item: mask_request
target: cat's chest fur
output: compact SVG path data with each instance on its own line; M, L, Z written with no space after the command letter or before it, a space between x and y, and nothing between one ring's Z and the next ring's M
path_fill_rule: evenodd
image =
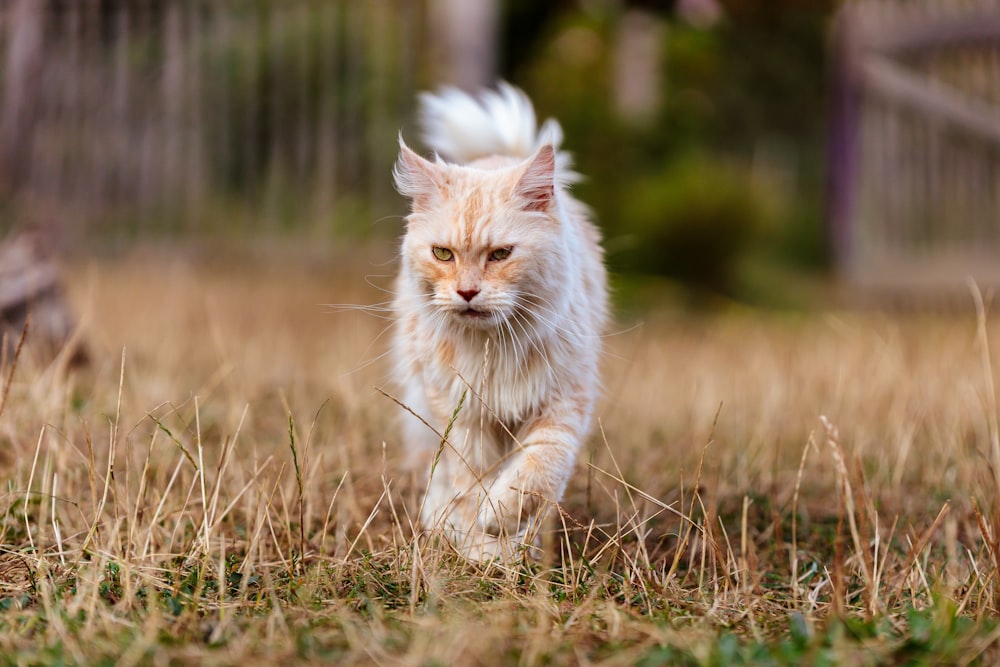
M559 381L551 364L547 342L543 340L516 339L498 334L487 335L477 332L460 332L452 335L439 335L430 348L430 353L421 356L421 375L425 386L439 409L450 414L465 396L465 409L478 413L478 405L483 402L486 417L503 423L506 428L515 431L523 423L538 416L558 388Z

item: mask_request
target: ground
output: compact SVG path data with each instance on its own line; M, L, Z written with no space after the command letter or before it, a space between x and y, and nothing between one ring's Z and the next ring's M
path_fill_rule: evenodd
M0 461L5 491L0 502L0 664L359 663L440 664L959 664L998 661L998 427L991 344L1000 339L1000 323L977 318L973 297L937 314L830 311L766 314L731 305L694 317L658 307L620 313L608 336L600 416L561 506L552 512L540 559L508 564L470 565L433 536L413 534L421 479L400 469L405 444L398 441L384 360L386 315L323 305L385 302L393 268L377 250L335 260L254 254L239 261L188 250L75 261L66 277L92 362L83 368L41 358L28 341L17 360L3 359L0 417Z

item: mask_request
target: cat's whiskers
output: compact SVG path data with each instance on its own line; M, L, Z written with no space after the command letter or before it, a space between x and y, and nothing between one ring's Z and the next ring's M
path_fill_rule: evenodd
M498 337L503 343L506 350L506 336L503 335L504 331L508 332L510 337L509 343L511 348L514 359L514 365L521 382L527 382L524 365L526 364L527 360L520 348L520 342L507 318L502 321L502 327ZM505 365L509 365L509 358L505 360ZM505 367L505 375L509 376L509 373Z
M515 293L515 298L520 305L527 306L534 316L541 321L550 325L552 332L568 344L575 343L563 333L563 329L547 318L540 314L540 311L557 314L553 309L548 308L536 301L532 301L528 299L536 299L547 302L549 301L541 296L525 292ZM626 334L641 328L645 324L640 321L628 327L615 330L605 334L589 334L577 330L575 334L585 339L595 339L600 340ZM619 361L625 361L627 357L605 350L604 355L609 358Z
M359 312L376 313L382 312L389 313L400 313L399 304L392 300L366 304L348 303L326 303L317 305L328 309L328 313L337 314L345 312ZM430 296L432 294L415 294L418 298Z
M514 297L518 304L526 307L529 312L540 320L558 330L562 328L555 322L544 317L541 313L546 313L559 320L563 320L567 314L562 310L557 309L551 301L539 295L526 292L515 292Z
M522 302L544 312L547 312L555 316L561 316L553 307L548 307L544 304L551 306L551 301L539 295L526 292L519 292L515 294L515 298L522 300ZM645 324L641 321L624 328L618 329L602 334L589 334L585 332L578 332L579 334L588 338L603 339L622 335L639 329Z
M399 293L387 287L384 287L373 282L372 278L391 278L391 276L384 274L369 274L364 277L366 284L381 292L395 296ZM399 259L398 253L391 262L394 263Z
M506 337L504 335L504 328L506 325L506 321L501 320L500 327L498 327L496 339L497 339L499 346L498 356L500 364L502 365L501 372L504 377L508 376L508 370L510 362L510 354L508 354ZM516 351L511 344L511 353L514 353L516 364Z
M508 320L503 321L510 335L511 345L516 349L515 359L522 382L527 383L528 380L527 375L528 351L523 340L519 337L514 329L513 324Z
M512 315L511 320L521 328L529 345L533 348L548 368L549 376L554 379L557 387L562 391L562 385L559 376L550 362L545 346L540 344L535 339L528 330L530 323L522 322L523 317L519 317L516 311Z
M514 298L521 312L532 319L546 325L546 333L551 334L565 343L572 346L577 344L577 341L569 337L562 326L541 314L539 311L545 311L546 309L539 305L526 300L520 295L515 294ZM554 311L550 311L561 320L563 316L558 314Z
M341 375L344 377L361 371L389 355L402 346L401 342L395 341L384 351L377 355L368 359L364 359L372 349L384 335L394 327L400 325L405 319L402 315L418 311L423 308L422 304L411 305L407 310L397 307L393 309L385 308L386 311L397 313L397 316L383 316L367 312L367 306L358 304L323 304L327 305L336 305L357 306L341 311L332 311L332 315L353 310L361 311L383 320L387 320L390 322L385 326L373 337L360 356L362 360L357 366ZM443 320L445 316L432 313L432 317L438 317Z
M380 330L378 334L374 336L360 356L363 361L349 371L345 372L342 376L343 377L359 372L395 351L401 345L397 342L393 343L383 352L369 359L364 360L367 355L380 339L391 329L401 323L401 318L383 318L392 320Z

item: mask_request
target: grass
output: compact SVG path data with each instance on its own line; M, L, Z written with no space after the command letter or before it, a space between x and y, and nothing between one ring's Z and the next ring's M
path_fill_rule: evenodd
M384 396L386 367L375 359L384 349L383 320L355 312L333 314L318 304L385 300L363 277L372 267L301 262L208 263L189 256L151 254L74 266L69 272L71 297L82 319L93 363L77 370L39 357L29 337L20 355L3 359L0 417L0 664L296 663L729 665L734 664L989 664L999 659L1000 455L995 392L998 322L977 317L973 301L949 314L889 316L873 312L769 315L738 309L694 320L659 311L623 317L607 341L605 399L566 496L543 538L543 557L510 565L466 563L433 535L414 534L421 479L401 471L402 447L391 424L400 408Z

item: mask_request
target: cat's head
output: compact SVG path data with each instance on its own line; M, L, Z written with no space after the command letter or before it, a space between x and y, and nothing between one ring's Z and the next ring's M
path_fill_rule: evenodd
M403 260L426 301L450 322L478 329L491 329L518 318L518 313L535 319L551 308L565 274L565 257L556 200L555 155L552 146L545 145L524 162L503 157L477 162L475 166L455 165L441 161L429 162L402 144L394 174L397 189L412 201L402 248Z

